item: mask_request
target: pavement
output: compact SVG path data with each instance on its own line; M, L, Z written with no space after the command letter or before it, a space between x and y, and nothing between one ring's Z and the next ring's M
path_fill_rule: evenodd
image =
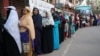
M59 50L55 50L54 52L48 54L44 54L40 56L100 56L100 26L95 26L97 27L88 27L79 29L72 37L72 38L65 40L61 45Z

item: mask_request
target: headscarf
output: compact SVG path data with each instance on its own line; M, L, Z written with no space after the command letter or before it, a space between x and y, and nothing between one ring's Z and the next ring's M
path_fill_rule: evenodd
M45 18L45 17L42 19L42 23L43 25L46 26L46 25L54 25L54 22L51 14L50 11L48 11L43 13L47 13L48 17ZM45 16L46 16L46 15Z
M18 15L15 7L13 6L10 6L6 7L11 9L11 10L8 17L6 23L5 21L4 27L10 34L14 39L19 49L20 53L22 52L21 43L20 36L19 27L18 29L18 24L19 20L18 19Z

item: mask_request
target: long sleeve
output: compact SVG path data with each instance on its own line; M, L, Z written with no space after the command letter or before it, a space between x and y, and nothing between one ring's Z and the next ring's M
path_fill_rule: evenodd
M42 16L40 15L35 15L34 17L33 15L33 20L35 28L37 29L41 29L42 27Z
M41 29L42 25L42 16L39 15L37 25L36 27Z
M31 39L34 40L35 39L35 35L34 24L32 18L31 17L27 20L28 26L28 28Z

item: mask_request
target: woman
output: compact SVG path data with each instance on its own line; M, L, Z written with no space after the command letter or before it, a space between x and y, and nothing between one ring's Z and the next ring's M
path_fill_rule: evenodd
M54 8L52 8L51 11L54 21L53 33L54 43L54 47L52 47L56 50L59 49L60 45L59 36L59 28L58 27L60 23L59 18L57 13L56 13Z
M53 20L54 19L50 18L50 12L44 12L44 15L42 21L42 39L41 37L42 41L41 39L42 43L41 41L42 45L42 49L43 53L51 53L53 50L53 23L52 25Z
M93 15L90 15L90 21L89 19L90 26L93 26L93 22L94 20Z
M74 20L75 22L74 14L72 14L72 18L71 16L72 20L71 27L71 34L74 34L75 32L75 25Z
M65 39L69 38L68 37L69 31L69 23L68 25L69 21L69 15L65 13L64 17L66 20L64 31L65 33Z
M79 20L79 14L75 14L75 21L74 19L75 23L75 31L77 31L79 27L79 23L80 25Z
M93 22L93 26L97 26L97 19L96 14L93 14L93 20L94 18Z
M3 31L2 35L3 33L2 37L3 35L3 49L2 47L3 51L3 56L22 56L20 55L22 52L21 43L20 38L20 34L18 24L19 20L18 19L18 15L15 7L13 6L8 6L7 9L7 17L4 23L4 27Z
M34 8L33 11L33 16L32 17L34 22L35 30L35 35L34 46L35 50L38 55L42 54L41 45L41 37L42 25L42 17L39 13L39 10L36 8Z
M74 18L74 14L72 13L69 17L69 28L68 33L68 37L71 38L72 34L75 33L75 29Z
M23 54L21 55L26 56L32 56L32 42L35 38L34 23L33 25L32 14L30 8L26 6L23 10L23 15L20 19L19 25L20 29L21 39L23 51Z
M64 36L65 38L64 34L64 30L66 21L64 17L62 12L59 12L60 22L59 30L60 38L60 42L61 44L64 40Z

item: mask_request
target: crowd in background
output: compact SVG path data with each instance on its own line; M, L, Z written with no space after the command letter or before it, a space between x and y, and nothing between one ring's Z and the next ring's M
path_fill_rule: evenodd
M93 14L87 15L82 15L78 13L74 13L74 12L69 14L65 12L59 12L57 11L53 8L52 7L50 11L43 11L42 15L41 13L40 15L39 10L38 8L34 8L32 14L31 11L29 7L25 7L21 12L21 16L19 20L17 13L16 8L12 6L13 7L8 7L7 10L7 16L5 21L1 20L1 14L0 17L0 56L21 56L22 53L22 56L32 56L32 53L35 56L36 53L38 55L50 53L54 51L54 50L58 50L60 47L60 45L65 39L70 38L71 38L71 35L75 33L79 28L94 26L100 25L100 15Z

